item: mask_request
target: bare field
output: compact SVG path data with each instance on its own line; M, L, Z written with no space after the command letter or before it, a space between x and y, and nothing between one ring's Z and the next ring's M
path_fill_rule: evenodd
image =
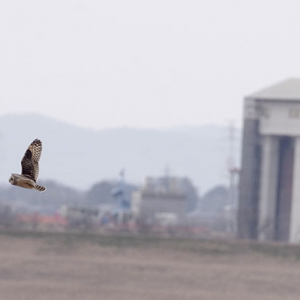
M86 299L125 300L129 299L144 300L181 300L185 299L218 300L251 299L255 300L300 299L300 247L282 245L200 240L147 238L133 237L117 237L68 234L50 234L18 232L0 232L0 299L11 300Z

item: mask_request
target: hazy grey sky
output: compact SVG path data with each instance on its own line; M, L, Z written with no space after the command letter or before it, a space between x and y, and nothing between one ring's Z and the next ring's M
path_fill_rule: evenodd
M161 127L182 125L223 124L232 119L239 123L242 117L242 100L245 95L287 78L299 76L300 68L300 1L280 0L241 1L237 0L181 0L161 0L157 1L133 0L84 0L80 1L70 0L2 0L0 4L0 38L1 114L31 112L37 112L81 126L99 128L120 126L143 127Z

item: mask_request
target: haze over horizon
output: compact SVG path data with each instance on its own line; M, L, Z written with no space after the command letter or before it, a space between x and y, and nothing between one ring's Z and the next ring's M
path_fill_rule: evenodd
M126 181L135 184L142 184L146 176L159 177L164 176L167 164L172 176L190 178L194 184L202 193L219 184L228 184L228 157L231 153L237 164L239 160L240 138L241 130L236 130L234 152L229 153L228 128L220 126L209 126L193 128L180 128L167 130L120 128L101 130L88 129L75 126L51 118L36 114L24 114L22 115L14 115L0 116L0 184L8 185L9 174L20 172L21 167L20 162L30 142L36 138L42 139L43 145L43 151L40 166L40 180L54 180L65 185L82 190L86 190L96 183L104 180L119 179L118 175L121 169L126 169Z
M253 92L291 77L299 77L299 68L295 60L300 51L300 39L296 29L300 27L299 13L300 2L292 0L274 0L243 2L237 0L189 1L140 1L136 0L120 1L79 1L63 0L30 1L12 0L1 2L0 19L0 37L2 44L0 51L1 105L0 115L20 113L37 113L81 127L99 129L120 127L143 128L164 128L178 126L201 126L205 124L225 125L231 119L241 128L243 97Z

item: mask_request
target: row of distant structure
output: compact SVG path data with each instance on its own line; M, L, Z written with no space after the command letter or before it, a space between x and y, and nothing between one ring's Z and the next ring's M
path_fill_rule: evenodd
M169 176L168 174L162 177L146 177L142 186L137 190L131 193L130 198L126 192L125 172L121 171L118 186L111 191L112 195L116 200L111 203L106 203L93 208L81 207L64 207L62 211L62 215L78 220L91 216L102 220L106 223L112 222L120 224L132 223L151 227L155 225L170 226L181 226L187 224L188 204L188 187L189 179ZM196 208L198 198L193 200Z
M300 79L289 79L248 96L244 100L244 118L241 169L237 169L233 163L229 168L230 178L229 190L230 194L228 206L228 220L229 232L242 239L255 239L263 241L275 240L293 243L300 243ZM154 179L147 178L143 190L136 193L133 199L134 211L144 220L150 223L157 219L175 215L178 223L182 222L185 218L184 194L182 191L181 182L175 178L170 178L162 185ZM168 211L170 215L165 214Z
M244 100L244 117L242 151L241 168L237 168L233 162L229 161L228 169L230 177L228 188L228 196L220 213L213 221L229 236L244 239L251 239L263 241L280 241L294 243L300 243L300 79L290 79L248 96ZM199 207L191 214L187 208L190 201L187 188L189 184L188 179L175 177L168 174L159 178L147 177L141 187L131 193L130 198L126 192L125 174L123 170L120 174L119 185L111 191L115 203L104 204L97 207L86 207L64 206L55 220L61 224L75 228L82 226L87 229L96 223L104 228L109 228L114 225L128 229L138 227L145 228L157 227L162 228L180 228L188 225L194 229L204 224L205 215L201 214ZM21 219L23 223L27 218ZM36 216L33 220L37 223Z

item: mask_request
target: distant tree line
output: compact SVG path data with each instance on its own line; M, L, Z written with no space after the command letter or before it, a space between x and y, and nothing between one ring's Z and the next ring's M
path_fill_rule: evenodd
M47 191L42 193L8 185L6 186L0 186L0 204L7 205L15 211L22 212L34 212L36 211L45 214L54 214L62 205L75 206L86 206L91 207L98 206L105 203L111 203L115 200L111 192L118 187L118 181L102 181L93 185L88 191L82 191L62 185L54 181L41 181L40 184L47 186ZM124 192L127 199L130 199L130 194L139 188L135 185L127 184Z
M116 200L111 192L119 188L119 182L116 180L105 180L95 183L92 187L86 191L82 191L66 186L54 181L41 181L40 183L47 187L47 191L42 193L8 185L4 185L0 186L0 204L10 206L14 211L25 212L37 212L45 214L54 214L62 205L95 207L107 203L112 203ZM199 199L197 191L190 179L184 178L184 189L187 199L187 212L193 211L197 208L206 213L220 212L223 208L228 198L227 190L223 187L216 187ZM124 190L124 197L130 200L131 193L139 189L137 185L126 183Z

